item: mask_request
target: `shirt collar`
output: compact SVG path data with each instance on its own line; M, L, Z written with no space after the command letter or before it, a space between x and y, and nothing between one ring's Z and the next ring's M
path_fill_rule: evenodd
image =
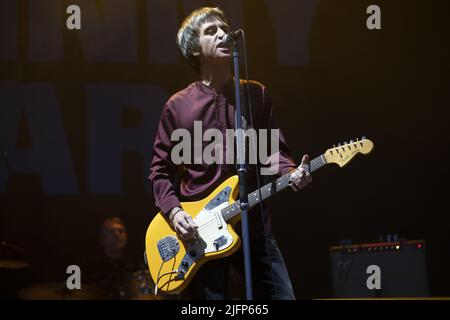
M205 84L204 84L201 80L196 82L197 87L202 93L214 96L216 95L215 92L212 87ZM234 91L234 77L232 77L225 83L222 94L227 96L228 95L233 93Z

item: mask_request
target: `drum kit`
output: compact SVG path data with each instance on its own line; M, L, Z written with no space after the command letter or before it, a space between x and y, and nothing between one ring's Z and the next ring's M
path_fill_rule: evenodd
M112 295L108 292L94 286L81 283L81 288L72 290L68 289L65 281L60 282L52 282L35 284L21 288L13 295L17 298L23 300L107 300L112 299ZM125 285L125 300L164 300L165 298L153 294L154 287L151 280L148 270L139 270L129 275ZM26 260L19 258L18 252L25 251L18 246L2 241L0 243L0 273L4 273L8 278L8 274L22 272L31 268L31 264ZM2 285L0 291L9 289ZM0 292L4 297L4 292ZM11 299L11 296L6 297Z
M22 300L105 300L110 299L110 295L106 292L96 287L83 284L81 285L81 289L68 290L65 282L51 282L47 283L37 284L21 289L18 294L18 298Z
M148 269L144 270L140 270L135 272L131 274L127 282L126 289L126 296L131 300L163 300L162 296L155 295L153 294L154 290L154 286L151 279Z
M68 290L65 282L52 282L46 283L37 284L21 289L18 294L18 298L22 300L108 300L113 298L111 294L92 285L81 284L81 289ZM140 271L135 274L127 285L125 300L162 300L162 298L149 292L151 288L147 286L147 281L141 277L145 276L144 272Z

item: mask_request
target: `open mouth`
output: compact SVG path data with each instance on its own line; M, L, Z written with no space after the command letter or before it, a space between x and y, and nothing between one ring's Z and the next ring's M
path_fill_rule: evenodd
M230 52L230 48L227 46L222 42L221 42L216 45L216 50L217 50L225 54L229 54Z
M217 48L226 48L225 44L223 42L219 42L221 43L218 43Z
M217 48L219 50L223 52L227 52L226 53L230 52L230 48L226 46L221 46Z

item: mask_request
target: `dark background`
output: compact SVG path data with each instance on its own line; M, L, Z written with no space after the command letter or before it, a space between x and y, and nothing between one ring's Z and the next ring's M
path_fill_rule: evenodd
M297 162L305 152L315 158L334 144L365 135L375 143L375 150L368 156L358 156L346 168L328 166L314 174L314 182L300 193L285 192L271 200L274 231L285 258L297 298L324 298L333 296L328 247L350 238L356 243L375 241L382 235L395 234L407 239L424 239L427 243L427 264L431 296L447 296L450 288L449 236L447 187L449 155L449 138L446 109L450 101L449 82L448 6L442 1L367 1L357 0L335 1L254 1L239 1L240 12L224 11L231 21L239 21L246 34L250 77L265 84L271 92L279 121ZM149 154L124 149L121 153L121 192L92 192L89 169L90 137L87 86L101 84L124 86L150 84L164 89L169 96L196 80L195 73L183 62L174 42L176 30L183 17L198 6L224 4L210 1L172 1L177 11L175 24L161 32L169 36L160 42L148 42L149 1L118 2L103 0L88 7L103 15L109 9L120 11L130 2L136 6L136 27L135 56L127 61L101 61L102 54L128 45L126 32L119 27L97 39L100 54L96 61L89 61L78 36L80 32L65 29L66 5L79 4L82 11L82 32L91 32L84 1L52 1L60 6L63 57L55 57L45 42L38 46L41 59L30 59L30 48L35 48L29 31L49 26L34 25L30 18L30 1L4 1L0 7L2 17L12 14L17 18L15 39L7 38L9 27L2 18L2 51L13 43L16 49L13 56L0 55L0 84L14 88L23 85L49 84L54 88L75 175L76 191L63 194L46 192L40 173L21 170L14 155L17 150L33 148L34 138L30 132L26 109L18 119L1 119L2 125L17 120L16 142L12 144L3 136L0 141L7 153L11 169L9 176L4 156L0 167L3 189L0 194L0 239L23 247L33 264L33 282L43 282L64 279L66 267L71 264L79 264L98 250L98 229L100 221L107 216L118 215L124 219L128 228L130 248L140 256L144 249L144 236L148 224L157 211L146 181L154 131L164 100L159 96L148 102L148 113L144 114L130 102L124 103L121 115L122 128L145 126L150 134L139 137ZM366 8L373 3L379 5L382 13L382 29L371 31L366 28ZM159 45L167 49L169 58L151 56L152 48ZM272 19L273 4L288 12L285 19ZM296 49L299 42L304 43L298 60L290 54L289 40ZM9 95L0 99L0 108L6 110L15 100ZM8 281L21 283L24 276L16 272ZM313 10L291 14L298 4ZM104 185L112 177L99 177ZM5 12L15 6L16 12ZM109 118L106 107L104 117Z

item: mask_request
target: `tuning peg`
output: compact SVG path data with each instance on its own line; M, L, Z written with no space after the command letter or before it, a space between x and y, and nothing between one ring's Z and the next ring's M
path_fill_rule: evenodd
M338 147L342 146L341 145L341 143L338 143Z
M348 144L347 141L344 141L343 143L344 145Z
M359 141L359 138L356 138L356 141Z
M362 136L361 140L365 140L367 138L364 136Z
M350 145L356 148L356 145L354 140L352 138L350 141Z

